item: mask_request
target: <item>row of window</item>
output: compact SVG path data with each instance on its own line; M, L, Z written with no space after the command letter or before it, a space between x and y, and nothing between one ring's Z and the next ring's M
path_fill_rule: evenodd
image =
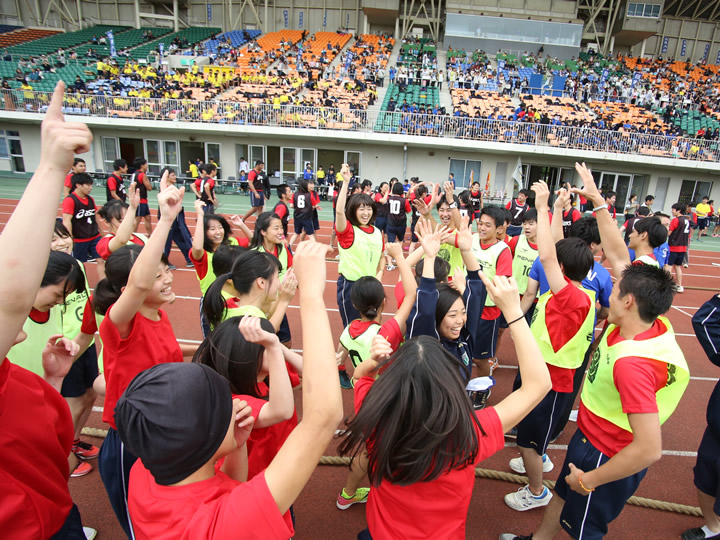
M659 18L661 10L661 4L633 3L628 3L627 10L627 17L636 17Z

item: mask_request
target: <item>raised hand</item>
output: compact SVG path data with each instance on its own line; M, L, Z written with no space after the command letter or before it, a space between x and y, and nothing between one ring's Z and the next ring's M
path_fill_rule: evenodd
M435 257L439 251L442 241L442 236L448 228L437 225L433 231L433 229L430 223L424 220L419 220L416 225L415 233L420 240L422 246L426 257L431 258Z
M252 408L243 400L236 399L233 400L233 413L235 420L234 436L238 447L239 448L245 445L251 433L255 419L252 415Z
M403 254L402 243L398 242L394 242L392 243L387 243L385 247L387 255L391 256L393 259L397 260L403 258Z
M340 173L345 183L349 183L349 182L352 177L352 175L348 164L344 163L342 165Z
M200 199L196 199L194 203L195 210L199 217L201 217L204 213L204 209L206 205L207 204Z
M165 190L159 193L157 197L159 207L161 215L161 220L168 219L172 221L175 219L182 209L183 197L184 197L185 187L179 189L175 186L168 186Z
M326 263L325 258L330 250L329 246L320 242L304 241L298 245L293 257L293 266L294 270L302 296L307 297L317 296L322 298L325 289L326 281Z
M461 219L461 225L457 232L457 244L459 249L466 252L471 250L472 246L472 232L470 226L470 216Z
M52 98L41 126L41 163L50 168L60 170L65 174L71 167L74 155L90 152L93 135L85 124L65 121L62 109L65 85L61 80L56 86Z
M135 182L132 182L129 187L129 204L130 208L134 210L137 209L140 203L140 193Z
M582 164L575 162L575 168L583 182L583 189L575 187L571 188L572 193L576 193L581 195L592 202L594 206L600 206L605 203L602 195L599 191L591 171L583 162Z
M522 316L522 310L520 306L520 299L517 284L514 278L497 275L491 281L486 275L481 272L480 276L491 298L500 309L508 322L512 321L521 316Z
M536 194L535 206L538 212L544 211L544 212L548 211L549 207L548 203L550 194L548 186L545 181L540 180L536 182L531 186L531 190L535 192Z
M232 215L230 218L230 222L234 225L238 227L241 227L244 223L244 221L242 217L238 215Z
M79 345L73 341L62 336L62 334L50 336L42 352L42 362L45 379L49 383L59 391L62 385L62 381L69 371L72 366L75 357L79 351Z
M561 211L570 200L571 193L570 192L570 186L571 185L567 184L555 192L557 197L554 203L554 208L556 212Z
M262 329L259 317L245 316L240 321L238 327L240 332L246 341L260 345L266 348L279 344L279 339L275 333L268 332Z
M294 296L297 289L298 284L296 276L292 267L286 273L282 284L278 293L278 295L281 300L285 300L289 302Z
M449 204L453 202L454 198L454 187L452 182L448 181L446 181L443 186L444 191L446 199Z
M393 350L390 344L386 338L380 335L374 336L371 344L369 361L373 362L376 364L388 358L393 352Z

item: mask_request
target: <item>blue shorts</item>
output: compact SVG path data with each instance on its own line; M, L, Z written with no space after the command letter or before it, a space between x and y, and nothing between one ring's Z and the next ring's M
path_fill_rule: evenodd
M353 320L360 318L360 314L353 305L351 299L351 292L354 282L345 279L345 278L342 274L338 276L337 285L337 291L336 295L338 307L344 328L348 326Z
M524 448L533 448L540 456L545 453L551 437L569 399L573 396L572 392L568 393L561 393L551 390L543 399L517 426L517 446Z
M78 261L85 262L91 259L95 259L100 258L96 248L101 238L99 235L97 238L86 242L75 241L73 245L73 255Z
M411 228L410 226L411 232L411 242L418 242L419 238L415 235L415 228L418 220L414 220L412 221L411 222Z
M83 529L81 517L77 505L73 504L69 514L60 529L49 540L85 540L85 535Z
M596 469L611 458L597 450L578 428L569 445L564 463L555 486L556 495L565 501L560 518L560 524L572 538L586 540L602 539L608 533L608 524L622 512L626 502L635 492L646 473L647 469L628 477L598 487L586 497L571 490L564 480L569 473L569 463L586 472Z
M387 217L376 217L375 221L374 226L378 229L383 233L387 233L387 229L388 219Z
M303 220L294 220L294 226L295 234L300 234L304 232L308 235L313 235L315 232L315 227L313 223L312 219L307 219Z
M98 368L97 354L95 345L93 342L83 354L78 357L63 380L61 388L61 395L66 398L74 398L84 396L89 388L93 388L93 384L99 373Z
M667 264L670 266L679 266L683 265L685 258L687 252L676 252L670 251L668 257Z
M696 464L694 468L694 483L697 489L703 493L715 498L714 509L715 514L720 515L720 440L714 432L708 427L706 429L699 447Z
M140 203L136 210L136 217L141 217L148 216L150 215L150 211L148 203Z
M474 336L475 338L474 351L473 355L475 359L489 359L495 357L496 348L500 325L503 320L502 316L496 319L490 320L480 319Z
M403 242L407 226L404 226L396 228L392 227L392 228L388 226L387 231L386 229L387 235L387 241L390 243L397 242L395 241Z
M122 442L118 433L114 428L110 427L100 450L98 461L99 472L109 498L113 510L121 526L129 538L134 538L127 502L128 498L130 469L138 458L129 452Z
M522 225L509 225L507 229L507 236L518 236L523 233L523 229Z
M280 329L276 333L280 342L285 343L291 341L291 333L288 319L286 314L281 323Z
M258 191L255 193L251 191L250 194L250 199L251 207L263 207L265 203L265 199L264 192Z

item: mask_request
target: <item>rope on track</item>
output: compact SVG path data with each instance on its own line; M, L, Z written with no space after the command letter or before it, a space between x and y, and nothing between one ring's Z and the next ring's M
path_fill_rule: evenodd
M626 503L641 507L688 515L696 517L702 517L702 513L699 507L695 507L681 504L635 496L632 496ZM524 485L528 482L527 477L514 474L502 471L480 468L475 468L475 477L497 480ZM332 456L322 456L319 461L319 465L340 466L348 466L350 463L350 457ZM99 438L105 438L107 434L107 430L103 429L84 427L81 434ZM550 489L554 489L555 482L547 480L543 483Z
M706 287L702 287L684 286L684 289L690 290L694 290L709 291L717 293L720 292L720 289L716 288Z

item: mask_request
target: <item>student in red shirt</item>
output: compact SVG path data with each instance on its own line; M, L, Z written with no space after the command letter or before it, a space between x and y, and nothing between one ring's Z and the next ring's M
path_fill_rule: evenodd
M65 177L63 191L63 197L67 197L71 193L73 189L72 184L72 175L80 173L86 173L86 164L85 160L81 158L75 157L73 161L72 167L70 171Z
M123 246L109 257L106 266L106 278L97 283L93 300L96 312L105 317L100 326L100 333L103 344L104 371L106 386L103 420L111 426L101 448L99 459L100 473L114 511L126 534L132 538L132 525L128 518L127 495L130 468L136 459L122 444L117 434L114 413L117 401L133 378L142 371L156 364L168 362L182 362L183 350L176 340L166 313L160 309L163 304L173 301L175 296L172 290L173 276L163 255L163 248L172 223L182 207L183 189L168 187L157 196L162 215L154 233L143 249L136 246ZM195 353L186 347L188 354Z
M131 473L130 512L138 539L175 539L181 537L205 539L237 536L239 530L262 539L287 539L295 533L282 518L306 484L331 440L342 417L342 400L337 380L332 334L323 295L325 288L327 246L316 242L303 242L298 247L293 266L298 275L305 361L303 368L303 419L291 433L265 470L247 481L246 441L251 418L259 413L240 401L233 402L227 381L205 366L197 364L161 365L148 370L135 380L118 406L122 441L140 456ZM224 471L216 471L216 461L224 457ZM146 398L152 398L153 404L144 405Z
M692 235L692 223L684 214L686 209L686 205L682 203L676 203L672 205L671 211L673 218L670 223L668 242L670 251L667 264L672 267L675 272L676 280L678 288L677 292L681 293L685 290L682 285L682 273L683 263L688 250L690 239Z
M43 358L44 378L32 373L5 358L13 345L23 340L22 328L32 307L47 265L58 198L62 191L63 171L68 170L74 153L90 152L92 135L83 123L65 123L61 112L64 85L61 81L56 88L41 128L42 136L40 162L21 199L0 235L0 250L4 255L4 264L0 266L0 297L14 300L0 303L0 451L3 462L0 474L4 502L0 507L0 529L7 538L84 538L83 529L79 513L70 496L67 482L69 473L68 460L73 440L73 425L69 409L58 389L71 364L73 350L60 345Z
M135 223L135 211L139 204L140 196L138 191L134 189L134 184L131 184L130 189L129 205L121 201L114 199L109 201L98 210L98 214L106 223L108 227L108 232L98 243L97 250L100 257L105 260L114 252L124 245L133 245L144 246L148 240L145 235L133 232Z
M283 229L284 241L287 242L289 218L289 204L291 204L293 194L291 189L287 184L279 185L276 190L279 200L273 209L273 213L281 219Z
M356 417L349 422L347 433L339 448L340 453L356 458L365 447L368 455L368 476L372 486L367 506L368 531L359 537L380 540L403 538L464 539L467 512L475 480L475 465L504 447L503 433L509 430L535 406L550 388L550 377L520 308L518 291L512 278L497 275L492 282L480 273L484 284L509 321L524 385L493 407L474 412L459 372L457 360L434 337L422 336L411 339L392 355L390 345L379 337L375 338L370 358L361 364L355 391ZM376 369L383 373L375 380Z
M94 199L90 196L93 186L93 179L85 173L79 173L72 176L73 192L64 199L62 205L63 223L74 239L73 255L78 261L85 262L98 259L97 247L100 237L96 219L97 208Z
M135 230L136 232L141 221L144 221L145 227L145 235L150 236L152 232L151 216L148 199L148 191L152 191L152 185L147 175L147 171L149 166L146 158L138 157L133 164L135 171L132 176L131 183L135 185L140 194L140 203L136 210Z

